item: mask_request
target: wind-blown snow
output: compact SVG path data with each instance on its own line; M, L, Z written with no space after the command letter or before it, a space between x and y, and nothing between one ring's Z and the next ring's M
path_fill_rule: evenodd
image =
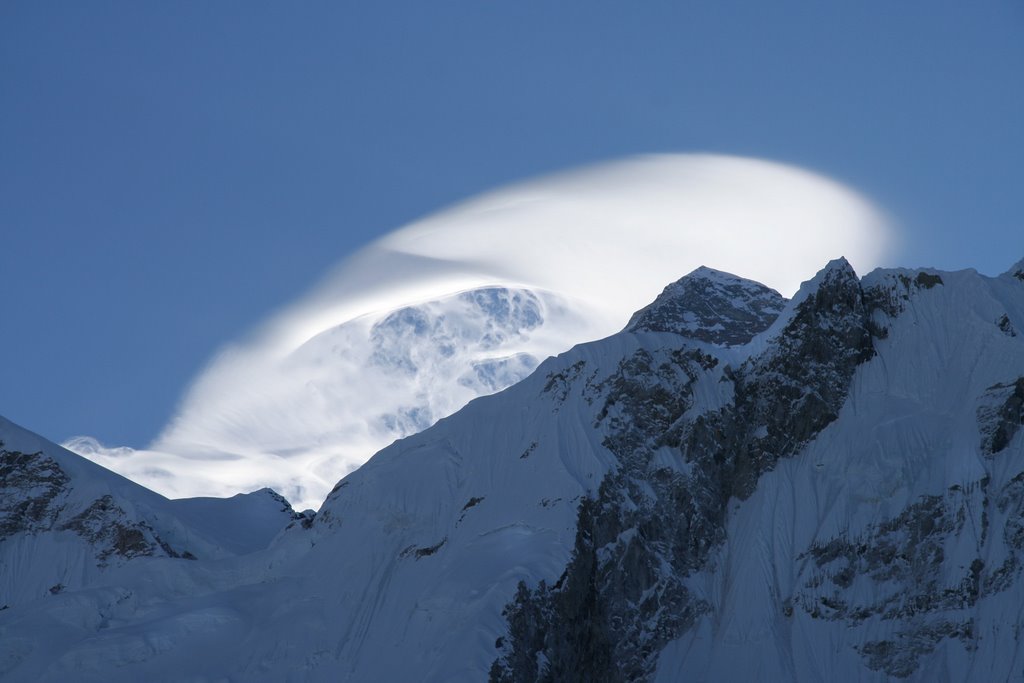
M750 277L789 295L827 259L842 252L861 273L879 265L892 240L881 213L853 191L811 172L766 161L714 155L661 155L639 157L527 182L484 195L400 229L351 256L306 297L272 317L249 337L222 349L190 387L176 414L149 450L131 453L73 440L66 445L88 457L169 496L225 495L271 485L301 507L317 507L334 482L392 440L419 430L459 408L476 395L491 393L521 379L545 357L621 329L633 312L652 301L665 284L705 263ZM536 314L536 319L504 317L506 303L516 299ZM387 318L394 325L384 354L373 336Z

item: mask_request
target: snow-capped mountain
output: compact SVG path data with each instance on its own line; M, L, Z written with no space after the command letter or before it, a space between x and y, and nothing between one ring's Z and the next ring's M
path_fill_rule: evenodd
M297 519L265 548L230 557L188 560L168 533L167 542L179 557L124 561L74 588L36 595L0 613L0 675L10 680L483 681L1015 680L1024 674L1020 640L1024 581L1024 261L995 279L971 271L877 270L862 279L841 259L830 263L788 302L767 287L704 268L671 285L618 335L572 348L506 391L479 399L425 431L395 443L338 483L314 518ZM32 562L32 538L54 532L18 527L0 546L12 563ZM23 466L17 455L2 472L15 509L46 482L18 488Z
M174 422L149 450L105 447L87 436L67 440L64 447L170 497L180 497L191 491L214 496L268 485L302 507L317 507L338 480L392 441L422 430L465 405L471 399L504 389L529 375L544 357L568 347L564 330L585 327L579 312L551 292L521 287L489 286L367 314L319 332L269 365L237 361L241 378L231 379L229 391L222 390L218 373L191 391L180 418Z
M64 446L168 497L227 496L268 486L286 496L297 509L317 508L337 481L387 445L453 413L475 397L503 389L533 371L537 363L578 343L609 336L671 280L709 260L719 267L757 278L788 295L827 258L842 252L864 272L880 263L892 243L892 230L884 214L856 191L809 171L762 160L712 154L656 154L604 163L496 189L415 221L347 256L314 288L216 352L190 384L168 423L143 451L82 437L68 439Z
M0 605L8 608L50 595L82 589L103 581L108 572L154 559L217 560L262 549L289 524L300 518L283 497L268 489L228 499L195 499L169 500L0 418Z

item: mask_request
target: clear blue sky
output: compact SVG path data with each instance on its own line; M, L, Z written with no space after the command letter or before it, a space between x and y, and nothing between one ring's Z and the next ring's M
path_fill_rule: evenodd
M348 252L415 217L495 185L578 164L641 152L710 151L756 156L806 166L860 189L901 219L907 236L899 263L1000 272L1024 254L1024 5L1019 2L510 2L46 2L0 2L0 270L1 276L0 413L56 440L85 432L111 444L142 446L159 431L188 382L217 348L299 294Z

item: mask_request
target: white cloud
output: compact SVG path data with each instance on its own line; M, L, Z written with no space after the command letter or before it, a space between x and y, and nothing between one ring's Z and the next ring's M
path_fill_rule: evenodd
M270 484L301 506L317 506L334 483L387 443L455 411L474 396L495 390L522 376L540 360L580 342L614 333L667 284L702 264L756 279L789 295L828 260L842 254L862 273L878 265L892 241L882 214L852 190L810 172L765 161L713 155L661 155L634 158L523 183L489 193L395 231L347 259L306 297L275 315L249 337L222 350L192 384L177 413L150 449L127 456L95 446L84 455L168 495L228 495ZM507 303L527 317L532 306L541 322L494 316ZM484 287L512 288L481 303L465 292ZM416 306L386 320L389 313Z

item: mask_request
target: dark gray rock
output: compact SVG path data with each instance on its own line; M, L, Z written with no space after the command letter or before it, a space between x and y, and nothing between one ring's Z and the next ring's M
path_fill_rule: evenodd
M934 650L942 639L956 639L967 652L977 647L972 612L980 599L1007 590L1019 577L1024 561L1024 471L993 495L988 476L964 486L956 485L940 495L923 496L890 519L869 527L855 536L840 535L813 543L797 560L808 560L801 572L802 589L784 602L791 607L797 606L816 619L844 622L852 626L868 620L891 622L896 638L868 642L858 649L868 667L902 679L918 671L920 659ZM964 539L977 545L976 556L969 563L948 557L946 551ZM1000 566L988 567L982 557L1005 557ZM857 583L867 583L870 589L851 592L846 589ZM991 524L1002 525L1002 533L990 533ZM854 602L843 597L850 595L870 596ZM980 531L967 520L980 520ZM1002 544L1004 548L992 548L992 543Z
M54 460L39 452L29 454L5 449L0 441L0 540L17 532L48 530L53 527L62 508L58 499L69 483L69 478Z
M602 398L595 425L608 430L604 445L616 456L619 466L603 479L595 497L580 502L573 555L562 576L553 585L521 586L505 612L510 631L498 642L499 655L490 672L491 682L550 681L641 681L651 675L662 647L690 628L709 607L686 588L685 578L706 565L712 552L724 541L729 499L750 496L759 477L781 458L791 456L838 416L855 368L874 354L868 322L871 315L856 275L844 260L824 272L816 288L798 305L768 351L732 371L721 367L718 359L684 343L676 348L637 351L602 381L588 380L586 391L595 404ZM729 381L734 385L734 401L718 412L687 418L698 381ZM578 367L571 378L563 374L549 376L548 391L563 394L583 369ZM678 467L655 465L655 451L670 447L678 457Z
M784 308L786 301L778 292L758 283L723 272L701 267L667 287L652 304L634 314L626 327L627 331L673 332L686 337L718 345L730 346L746 344L757 334L767 329Z
M40 452L28 454L4 449L0 443L0 541L17 533L72 532L91 545L98 566L107 566L114 558L130 559L141 556L194 557L191 552L179 552L168 543L144 520L135 519L116 503L111 495L103 495L76 513L74 506L69 507L68 495L74 483L54 459Z
M982 436L981 447L983 453L993 456L1006 448L1024 424L1024 376L1010 382L997 384L987 389L981 400L981 405L977 411L979 430Z

